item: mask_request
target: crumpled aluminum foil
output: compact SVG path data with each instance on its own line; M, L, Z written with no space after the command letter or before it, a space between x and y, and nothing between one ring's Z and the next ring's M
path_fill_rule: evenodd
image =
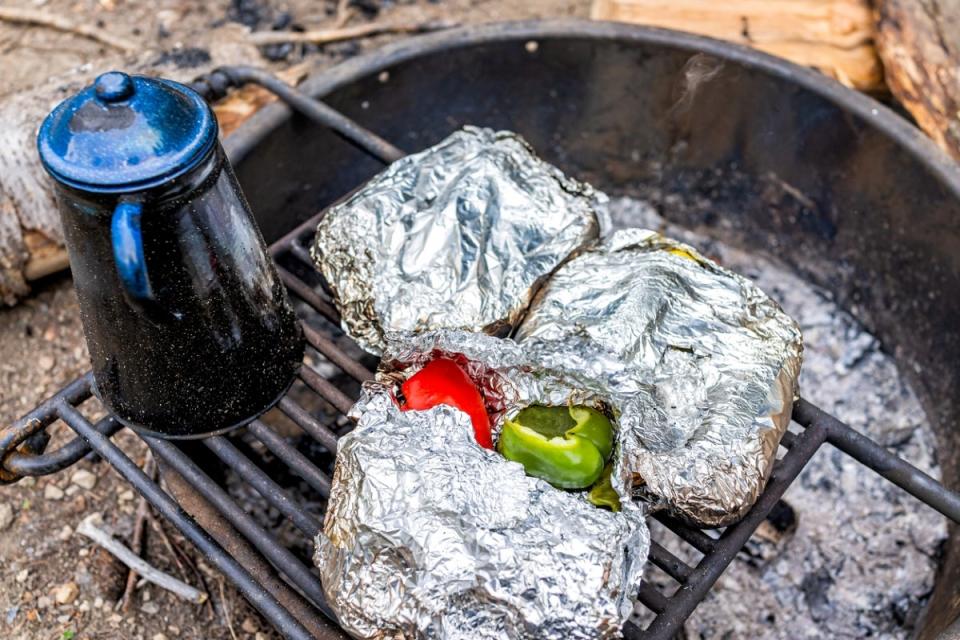
M621 626L629 616L649 546L649 535L640 511L631 507L617 514L592 506L581 494L565 492L524 474L523 467L477 445L468 415L444 405L427 411L400 411L387 387L368 382L351 415L359 420L356 428L340 440L333 485L323 532L318 535L315 558L328 601L342 626L356 638L474 640L571 640L620 637Z
M719 267L692 248L646 230L630 229L615 232L601 244L561 266L537 297L515 337L521 344L534 343L550 367L581 367L600 380L620 412L620 448L614 483L621 492L632 491L699 526L722 526L737 520L750 508L766 484L780 439L789 424L802 358L802 338L797 324L749 280Z
M398 160L344 202L332 207L319 224L311 255L332 290L346 332L370 353L381 354L386 331L419 331L437 328L460 328L503 335L518 321L539 285L563 260L598 237L597 205L607 199L591 187L564 176L558 169L540 160L518 135L468 126L425 151Z

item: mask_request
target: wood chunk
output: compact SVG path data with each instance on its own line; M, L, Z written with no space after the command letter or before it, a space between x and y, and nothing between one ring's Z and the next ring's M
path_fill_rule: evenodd
M876 0L877 34L877 49L885 67L886 81L892 93L914 117L918 124L935 142L955 159L960 160L960 58L960 0Z
M747 45L806 66L814 67L848 86L865 91L883 91L883 70L873 44L874 22L868 0L728 0L724 2L713 0L594 0L591 15L593 19L621 21L685 31Z

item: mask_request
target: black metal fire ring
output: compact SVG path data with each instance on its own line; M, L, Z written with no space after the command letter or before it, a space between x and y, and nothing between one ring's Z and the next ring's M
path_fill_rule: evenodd
M144 474L109 438L121 427L109 417L94 425L76 408L91 396L91 376L86 374L0 433L0 483L25 475L45 475L67 467L92 449L109 462L166 518L200 549L287 638L341 638L323 598L322 588L309 561L288 551L257 523L175 443L144 439L168 470L167 481L177 501ZM676 592L666 594L644 582L638 598L658 616L645 631L628 624L624 635L629 638L671 638L822 444L830 443L960 524L960 496L803 399L795 405L793 418L800 430L788 433L781 445L784 455L778 460L765 490L747 516L721 533L698 531L661 514L655 517L704 556L695 567L688 566L661 546L654 545L649 559L677 582ZM326 452L321 458L308 458L258 420L241 434L204 440L205 447L311 539L318 529L322 515L301 507L302 495L289 492L263 471L264 460L254 461L244 441L256 441L269 455L303 480L316 495L327 497L330 485L329 469L338 434L334 424L326 424L302 404L306 393L342 414L353 400L305 363L296 388L278 407ZM861 110L879 108L872 101L841 91L819 76L756 52L693 36L612 24L553 22L485 26L418 38L348 63L306 84L308 92L322 94L360 75L426 51L455 46L464 36L487 40L576 36L659 41L719 55L770 70ZM318 287L305 282L282 264L311 267L306 245L321 213L292 230L271 247L271 254L281 263L280 273L292 296L303 303L305 335L312 350L358 382L370 378L371 372L336 346L334 337L316 327L326 321L329 328L339 324L334 306ZM392 147L356 123L327 108L312 108L294 89L278 87L275 80L243 69L226 69L217 84L257 80L289 99L299 110L385 161L395 158ZM884 129L960 193L960 172L913 129L889 112L875 117L890 119ZM265 108L233 147L238 154L271 131L270 123L283 115L282 106ZM44 429L60 418L80 436L53 453L42 453L47 441Z

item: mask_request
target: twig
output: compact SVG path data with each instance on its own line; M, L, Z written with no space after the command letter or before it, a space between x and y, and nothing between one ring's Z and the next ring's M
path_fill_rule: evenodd
M221 599L221 603L224 613L224 617L233 640L238 640L232 624L230 611L227 603L222 580L218 580L219 590Z
M125 52L135 51L139 48L138 44L122 37L111 34L101 29L84 25L77 25L59 16L28 8L8 7L0 7L0 21L42 26L77 35L97 41Z
M189 601L199 604L204 602L207 598L206 594L191 586L153 567L109 534L93 525L93 520L98 516L92 515L84 519L77 529L77 533L89 538L104 548L126 565L133 569L145 579Z
M142 557L145 549L145 542L146 526L149 516L149 503L141 496L137 509L134 529L131 544L132 550L137 556ZM122 612L128 612L133 594L138 582L138 574L132 567L128 572L125 590L119 602ZM146 455L146 460L143 466L144 473L152 480L156 477L156 465L151 453L148 449Z
M386 23L376 22L346 27L298 32L276 31L267 31L251 33L248 37L251 43L258 46L286 43L304 43L323 44L360 38L385 33L412 33L446 29L457 25L453 23L432 21L430 22L404 23Z
M345 26L352 16L353 12L350 6L350 0L338 0L334 23L335 28L341 28Z
M153 517L152 512L149 516L149 518L155 530L159 532L164 544L168 551L172 556L183 581L187 582L187 573L183 563L186 562L198 580L207 598L205 603L208 609L208 620L212 620L215 616L211 602L212 598L202 574L192 563L186 553L182 551L170 537L159 521Z

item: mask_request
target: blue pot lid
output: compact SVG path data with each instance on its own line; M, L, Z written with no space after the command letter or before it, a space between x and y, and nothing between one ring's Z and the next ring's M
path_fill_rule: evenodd
M157 186L190 170L203 160L216 141L218 129L212 110L196 92L176 82L113 71L99 76L93 84L59 104L44 120L38 135L38 146L43 165L56 180L85 191L111 193L142 190Z

